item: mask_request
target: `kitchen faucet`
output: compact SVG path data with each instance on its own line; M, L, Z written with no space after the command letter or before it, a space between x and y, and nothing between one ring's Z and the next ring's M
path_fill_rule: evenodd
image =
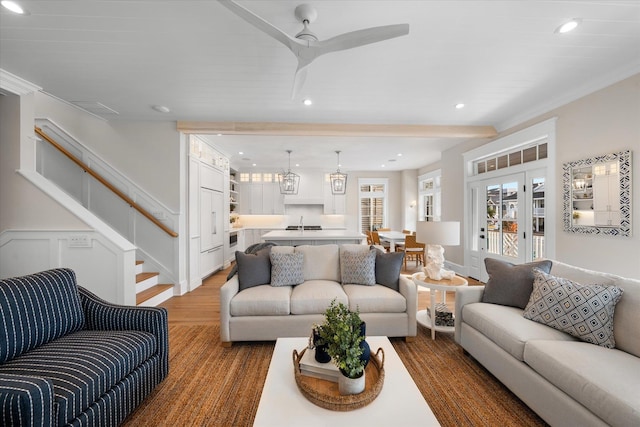
M303 216L300 217L299 230L302 231L304 230L303 220Z

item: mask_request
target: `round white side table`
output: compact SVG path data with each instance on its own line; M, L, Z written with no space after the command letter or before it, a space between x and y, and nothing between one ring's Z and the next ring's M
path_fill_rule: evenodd
M418 323L430 329L431 331L431 338L435 340L436 331L445 332L454 332L455 327L451 326L441 326L435 325L436 305L436 290L442 291L442 302L446 304L446 292L456 292L458 288L468 285L467 280L459 276L455 276L450 280L435 280L428 278L423 272L415 273L411 276L414 283L418 286L429 288L430 292L430 318L427 314L427 310L419 310L416 317Z

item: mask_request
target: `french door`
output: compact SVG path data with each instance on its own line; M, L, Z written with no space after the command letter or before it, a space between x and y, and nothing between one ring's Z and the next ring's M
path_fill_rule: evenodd
M470 196L471 220L468 245L470 257L469 276L485 282L489 279L484 266L484 259L488 257L495 258L518 264L545 257L544 222L544 195L545 171L541 169L507 175L479 181L469 182L468 195Z

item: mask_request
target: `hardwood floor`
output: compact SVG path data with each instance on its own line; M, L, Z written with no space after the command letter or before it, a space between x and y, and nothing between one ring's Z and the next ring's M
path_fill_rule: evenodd
M167 308L168 314L169 324L184 325L211 324L218 324L220 319L220 308L219 289L226 282L226 278L231 268L230 267L213 274L204 280L202 285L193 291L181 296L175 296L164 302L160 306ZM427 289L419 288L418 303L419 308L425 308L429 302L429 293ZM403 270L401 274L412 274L420 270L420 268L412 268L412 263L408 263L408 270ZM454 304L454 293L448 293L447 298L447 304L451 310ZM469 285L477 285L482 283L468 277ZM437 298L440 298L438 291Z

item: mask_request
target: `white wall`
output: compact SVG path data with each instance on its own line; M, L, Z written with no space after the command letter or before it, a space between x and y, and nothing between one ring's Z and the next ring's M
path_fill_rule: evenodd
M539 116L520 125L500 133L497 139L552 117L557 117L555 173L557 178L555 202L557 215L562 215L562 163L630 148L633 152L632 201L636 207L632 209L633 236L629 238L573 234L564 231L561 217L557 218L555 230L548 230L556 234L556 258L561 261L583 267L640 279L640 208L640 185L637 180L640 175L640 73L620 82ZM438 164L430 165L420 169L421 173L438 167L442 168L442 198L443 220L455 220L463 222L464 168L462 154L487 142L476 140L466 142L442 153L442 161ZM447 260L463 265L464 249L460 246L447 248Z
M348 173L347 198L346 202L347 206L345 219L347 229L352 230L359 230L358 224L359 210L359 191L358 182L359 178L387 178L389 183L388 196L388 226L394 230L398 230L404 228L404 214L403 205L404 193L402 189L402 172L375 172L357 171ZM415 194L417 195L417 189Z
M54 227L60 229L88 229L87 225L35 187L16 172L22 167L26 169L35 170L35 142L33 128L33 94L20 96L10 94L0 97L0 163L0 231L11 229L27 229L31 228L48 229ZM21 150L25 151L21 159ZM21 140L26 147L21 147Z
M50 119L79 141L96 152L104 160L173 211L180 211L180 135L176 128L175 122L163 121L128 122L124 121L105 121L39 91L35 97L35 117Z

